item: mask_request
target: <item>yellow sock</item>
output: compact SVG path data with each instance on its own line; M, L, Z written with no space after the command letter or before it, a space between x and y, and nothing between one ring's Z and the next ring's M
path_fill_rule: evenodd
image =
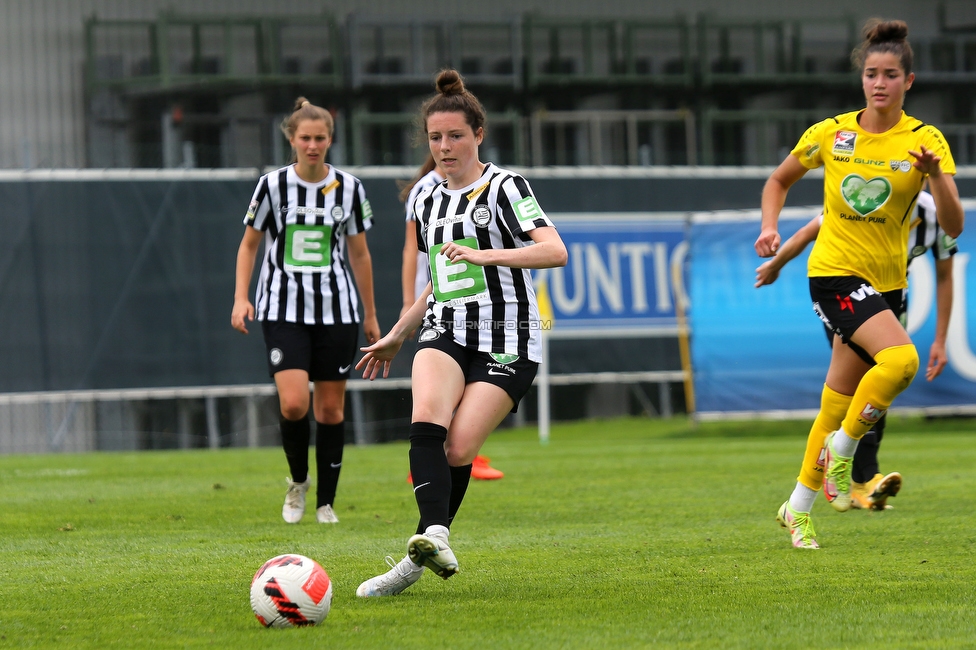
M890 406L893 401L912 381L918 369L919 359L914 345L909 344L886 348L877 353L875 357L876 364L862 377L843 422L843 428L849 437L858 440L873 427Z
M815 491L819 490L822 485L824 468L821 456L825 438L832 432L838 429L851 404L852 396L843 395L831 389L824 383L821 401L821 408L808 435L807 445L799 475L797 479L799 483Z

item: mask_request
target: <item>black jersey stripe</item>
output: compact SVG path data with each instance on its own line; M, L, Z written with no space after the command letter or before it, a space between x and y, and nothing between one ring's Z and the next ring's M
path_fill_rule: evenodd
M507 229L512 232L520 232L521 226L515 213L513 206L506 193L500 187L496 200L499 217L504 219Z
M331 307L335 322L342 322L341 313L341 298L338 285L337 272L344 272L342 265L341 246L339 240L341 227L337 224L332 233L330 244L332 253L329 283L332 298ZM336 178L338 184L333 193L336 206L343 207L346 189L343 176L337 173ZM350 313L353 313L352 305L350 301Z
M363 206L359 199L359 191L360 183L357 181L354 185L352 197L352 212L356 225L357 232L363 232L365 227L364 224L364 214Z
M909 204L907 210L903 216L900 222L902 225L907 217L911 214L916 203L918 199L919 193L918 191Z
M322 291L322 273L311 273L313 301L312 307L314 323L325 323L324 302ZM325 208L326 198L322 190L325 186L315 188L315 207L321 210L315 214L315 224L318 226L324 226L326 221ZM330 241L330 252L334 247L334 243Z
M295 299L295 323L305 323L305 288L306 274L300 272L295 274L295 281L297 285ZM304 207L308 207L306 187L303 185L296 185L296 206ZM309 222L309 215L307 213L300 215L299 221L303 226ZM312 220L314 224L314 216Z
M512 269L512 283L518 305L516 314L517 340L517 347L519 356L528 357L528 351L530 332L527 328L531 326L529 322L530 318L528 303L528 292L526 286L525 277L527 272L521 269ZM510 233L502 229L501 236L503 245L507 248L514 248L516 244Z
M912 129L912 132L916 132L927 125L926 123L922 122L917 126Z
M279 230L279 235L276 241L278 245L275 252L277 265L279 271L278 306L277 310L269 316L269 320L282 321L286 320L286 310L288 302L288 284L287 279L280 271L284 266L284 259L286 234L285 219L289 207L288 184L288 171L285 167L279 173L278 182L279 204L278 214L275 215L275 219L280 220L281 226Z
M483 268L491 304L491 352L505 353L505 337L504 324L506 320L506 306L503 288L498 266L487 266ZM492 248L491 234L487 228L476 228L476 233L479 250L488 250ZM486 188L475 203L487 203L487 195L490 188ZM477 341L473 345L477 347ZM500 229L503 233L505 229ZM514 268L511 273L515 273Z

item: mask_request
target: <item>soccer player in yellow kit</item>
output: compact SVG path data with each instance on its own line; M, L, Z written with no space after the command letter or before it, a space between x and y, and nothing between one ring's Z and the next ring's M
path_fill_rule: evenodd
M955 166L948 146L939 130L903 113L904 96L914 81L907 25L901 21L870 21L865 27L864 40L851 56L860 72L867 108L827 119L811 127L765 184L762 200L762 231L754 246L761 257L774 256L781 242L776 225L790 187L809 170L824 166L824 220L807 265L814 311L835 336L819 412L810 431L796 489L778 511L777 521L789 530L794 548L819 549L809 514L821 486L828 501L838 512L850 509L852 460L859 441L913 379L920 363L916 349L891 308L907 285L906 272L909 217L926 178L936 204L939 223L950 237L959 237L965 218L953 177Z

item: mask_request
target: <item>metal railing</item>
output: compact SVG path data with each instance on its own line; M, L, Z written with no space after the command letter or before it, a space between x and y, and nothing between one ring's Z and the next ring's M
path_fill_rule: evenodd
M530 119L531 165L538 166L553 164L598 165L615 164L632 166L658 164L669 165L680 164L695 165L697 161L696 124L695 116L690 110L671 110L536 111ZM662 128L667 125L674 125L684 130L682 139L684 160L673 160L678 156L669 156ZM576 160L569 160L565 131L559 127L574 127L586 142L586 147L576 147ZM552 131L553 147L546 147L544 140L547 130ZM641 126L646 127L645 138L641 139L639 131ZM666 152L657 154L658 160L653 159L654 152ZM617 127L616 138L611 130ZM546 155L547 150L553 151L551 156Z

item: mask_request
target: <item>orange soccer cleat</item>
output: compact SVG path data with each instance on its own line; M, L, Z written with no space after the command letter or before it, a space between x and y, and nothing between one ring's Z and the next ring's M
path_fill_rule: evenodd
M494 480L504 478L504 473L494 468L490 467L490 458L479 455L473 460L471 477L480 480Z
M483 456L477 455L472 464L472 470L471 477L480 480L496 480L504 477L504 473L494 468L490 467L490 458ZM412 474L408 472L407 482L412 484Z

